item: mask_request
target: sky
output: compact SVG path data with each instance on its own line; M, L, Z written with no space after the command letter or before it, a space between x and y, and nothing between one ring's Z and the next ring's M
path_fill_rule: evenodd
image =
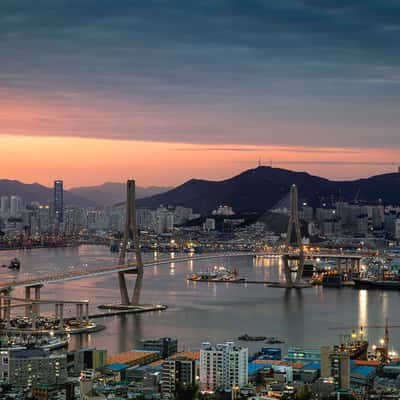
M400 163L400 51L400 2L395 0L57 0L0 0L0 145L2 164L0 177L49 184L56 178L64 179L66 187L121 181L133 177L141 185L176 185L190 178L224 179L260 163L296 170L302 170L334 179L350 179L395 171Z

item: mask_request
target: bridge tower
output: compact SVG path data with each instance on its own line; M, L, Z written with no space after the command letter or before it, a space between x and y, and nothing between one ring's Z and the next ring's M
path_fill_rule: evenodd
M298 193L297 186L293 184L290 191L290 213L288 226L285 246L287 251L289 251L291 243L293 229L295 233L295 238L296 244L299 249L299 255L298 260L299 262L295 280L294 284L293 282L291 272L289 265L289 261L287 256L284 257L284 264L286 281L287 285L292 287L296 284L300 283L302 277L304 265L304 249L303 247L298 214Z
M143 280L143 263L140 249L137 226L136 223L136 209L135 186L135 180L127 180L127 193L126 208L125 225L121 250L120 248L119 265L123 265L126 264L126 260L128 240L131 239L134 248L136 260L136 271L132 272L136 274L136 280L131 300L130 301L124 272L119 272L118 276L121 298L121 305L138 305L140 301L140 297Z

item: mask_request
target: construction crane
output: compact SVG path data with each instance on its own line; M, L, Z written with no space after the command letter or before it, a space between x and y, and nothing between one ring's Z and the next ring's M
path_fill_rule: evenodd
M391 354L389 352L389 328L400 328L400 325L394 324L396 325L389 325L388 317L385 320L385 325L368 325L353 327L355 326L349 327L333 327L328 329L335 330L352 330L352 337L356 337L356 330L359 330L360 337L363 337L364 333L364 329L384 329L384 335L380 342L380 346L374 346L375 352L380 355L381 362L386 362Z

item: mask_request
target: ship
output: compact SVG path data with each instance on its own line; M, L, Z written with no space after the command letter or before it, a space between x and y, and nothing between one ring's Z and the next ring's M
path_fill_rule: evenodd
M238 340L243 341L263 341L267 339L265 336L251 336L246 333L247 334L242 335L238 337Z
M369 289L373 289L394 290L400 290L400 280L385 280L374 278L355 278L353 279L356 288Z
M233 271L233 272L226 268L222 266L213 266L215 267L206 271L201 271L187 277L187 280L191 281L210 282L229 282L233 283L244 282L246 278L241 278L237 276L237 270Z
M20 262L18 258L15 258L11 260L9 265L8 268L10 269L19 270L20 268Z
M322 279L322 286L327 287L339 287L343 286L343 278L342 274L341 274L333 272L331 273L324 273Z

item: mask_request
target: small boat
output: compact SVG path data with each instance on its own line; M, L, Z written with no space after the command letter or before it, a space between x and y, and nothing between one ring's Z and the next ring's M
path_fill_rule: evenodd
M18 269L19 271L20 267L20 262L18 258L15 258L11 260L9 265L8 268L11 269L17 270Z
M274 337L270 337L269 339L268 337L265 343L268 344L281 344L285 343L285 342L281 340Z
M244 335L238 337L238 340L243 341L262 341L266 340L266 337L264 336L249 336L248 334L244 334Z
M233 283L244 282L245 278L238 277L236 270L232 272L228 269L222 266L215 266L213 269L201 272L199 272L187 277L187 280L191 281L210 282L222 282Z

